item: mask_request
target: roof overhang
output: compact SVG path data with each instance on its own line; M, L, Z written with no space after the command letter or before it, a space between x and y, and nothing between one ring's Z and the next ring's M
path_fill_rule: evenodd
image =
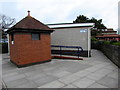
M67 23L69 24L66 23L64 24L47 24L48 26L49 27L53 29L68 28L78 28L81 27L79 28L84 27L92 27L90 28L94 27L94 23Z
M32 33L32 32L35 33L51 33L55 30L47 30L35 29L29 29L25 28L27 29L19 28L15 28L11 30L9 30L5 31L9 34L12 33L19 32Z

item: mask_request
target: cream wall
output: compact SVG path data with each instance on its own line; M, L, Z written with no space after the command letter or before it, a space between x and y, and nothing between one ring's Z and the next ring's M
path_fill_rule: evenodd
M87 28L67 28L57 29L53 29L55 30L51 35L52 39L51 37L52 41L51 39L51 45L56 45L71 46L80 46L84 49L82 50L88 50L88 47L90 51L90 45L88 45L88 40L90 44L90 33L89 28L85 27ZM86 32L80 32L80 30L86 30ZM88 32L89 30L89 33ZM88 36L89 35L89 38Z

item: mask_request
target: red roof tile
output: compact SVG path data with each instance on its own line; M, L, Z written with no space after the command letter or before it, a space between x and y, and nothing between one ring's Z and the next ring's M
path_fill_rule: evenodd
M29 29L27 30L32 29L35 30L33 29L38 30L52 30L52 31L54 30L50 28L46 25L41 22L30 16L27 16L24 18L15 25L8 30L9 32L9 30L18 29Z
M113 28L107 28L107 31L114 31Z
M99 35L95 37L120 37L120 35L116 34L106 34L104 35Z

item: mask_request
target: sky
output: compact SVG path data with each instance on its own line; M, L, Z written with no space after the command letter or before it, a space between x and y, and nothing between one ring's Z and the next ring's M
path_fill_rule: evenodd
M108 28L112 28L115 30L119 29L118 28L118 4L119 0L0 0L0 14L5 14L5 15L16 19L16 22L20 21L22 19L27 16L27 11L30 10L30 12L31 16L42 22L46 24L59 23L71 23L80 15L84 15L88 17L89 18L95 17L97 19L101 19L103 20L103 24Z
M118 9L118 32L120 35L120 2L119 0Z

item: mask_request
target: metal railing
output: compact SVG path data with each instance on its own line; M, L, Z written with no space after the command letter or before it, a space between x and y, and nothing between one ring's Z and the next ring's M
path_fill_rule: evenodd
M78 56L79 59L80 54L83 50L82 47L78 46L67 46L55 45L51 45L51 47L58 47L60 52L61 53L59 53L61 57L63 55L62 48L77 48L77 52L76 52ZM73 52L63 52L66 53L73 54ZM75 54L75 53L74 52L74 54Z

